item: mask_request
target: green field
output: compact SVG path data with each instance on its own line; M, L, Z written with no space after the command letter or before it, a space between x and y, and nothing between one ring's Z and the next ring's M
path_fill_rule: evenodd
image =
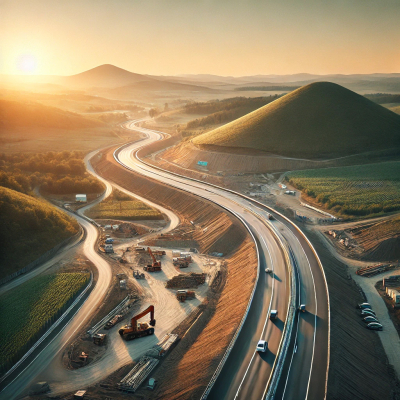
M301 171L288 173L286 179L294 186L316 200L325 207L339 214L350 216L358 216L375 215L393 211L400 210L400 162L387 162L383 163L356 166Z
M65 310L70 305L77 294L88 282L90 278L90 273L62 273L36 277L12 290L7 292L0 296L0 346L0 372L5 372L24 354Z
M115 189L112 194L104 201L96 205L86 212L87 216L93 219L105 219L136 220L156 220L163 219L161 213L140 201L130 197Z

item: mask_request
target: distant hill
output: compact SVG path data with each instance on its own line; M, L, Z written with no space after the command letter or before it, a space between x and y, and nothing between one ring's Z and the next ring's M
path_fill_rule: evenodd
M73 235L78 229L78 224L70 217L45 202L29 196L4 187L0 187L0 223L2 227L0 235L3 251L0 252L0 279L22 268L55 246L63 240Z
M121 87L110 90L110 92L113 92L121 94L127 94L133 92L137 92L144 91L142 92L157 91L169 91L204 92L212 92L213 90L207 87L190 84L175 82L153 80L151 81L144 81Z
M156 80L150 76L133 73L121 68L109 64L105 64L75 75L60 78L60 83L74 87L103 87L112 88L124 86L143 81L151 81Z
M99 121L84 117L74 113L65 111L54 107L47 106L34 102L24 102L4 100L0 100L0 127L7 128L15 128L20 127L37 128L76 129L97 127L104 125Z
M304 158L328 158L339 157L369 151L400 147L400 116L385 108L339 85L327 82L318 82L300 88L257 110L221 127L198 136L192 140L194 144L204 149L226 150L230 149L255 150L291 157Z

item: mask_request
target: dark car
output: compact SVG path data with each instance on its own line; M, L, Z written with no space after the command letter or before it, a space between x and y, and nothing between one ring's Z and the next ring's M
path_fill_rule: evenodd
M383 330L383 326L379 323L375 322L372 322L367 325L368 330L369 329L374 330L381 330L379 331Z

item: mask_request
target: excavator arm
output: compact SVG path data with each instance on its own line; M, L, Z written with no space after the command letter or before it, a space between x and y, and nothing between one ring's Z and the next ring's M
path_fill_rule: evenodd
M136 326L137 321L149 313L150 313L150 325L155 327L156 321L154 318L154 306L152 305L131 319L131 326L134 327Z
M148 247L147 250L151 257L152 257L153 261L153 263L156 263L157 262L155 257L150 247Z

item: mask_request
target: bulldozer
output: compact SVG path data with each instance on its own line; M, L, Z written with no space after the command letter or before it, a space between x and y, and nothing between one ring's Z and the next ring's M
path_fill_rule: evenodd
M186 299L191 299L195 298L195 293L194 291L182 290L178 290L176 293L176 298L181 302L185 302Z
M147 250L151 257L152 257L153 263L153 264L145 266L144 269L145 271L150 272L162 271L161 265L161 261L156 259L150 247L148 247Z
M122 338L126 340L132 340L137 338L154 334L154 328L156 321L154 318L154 306L152 305L137 315L131 318L131 325L126 325L119 329L119 333ZM150 323L142 322L137 321L148 314L150 313Z

